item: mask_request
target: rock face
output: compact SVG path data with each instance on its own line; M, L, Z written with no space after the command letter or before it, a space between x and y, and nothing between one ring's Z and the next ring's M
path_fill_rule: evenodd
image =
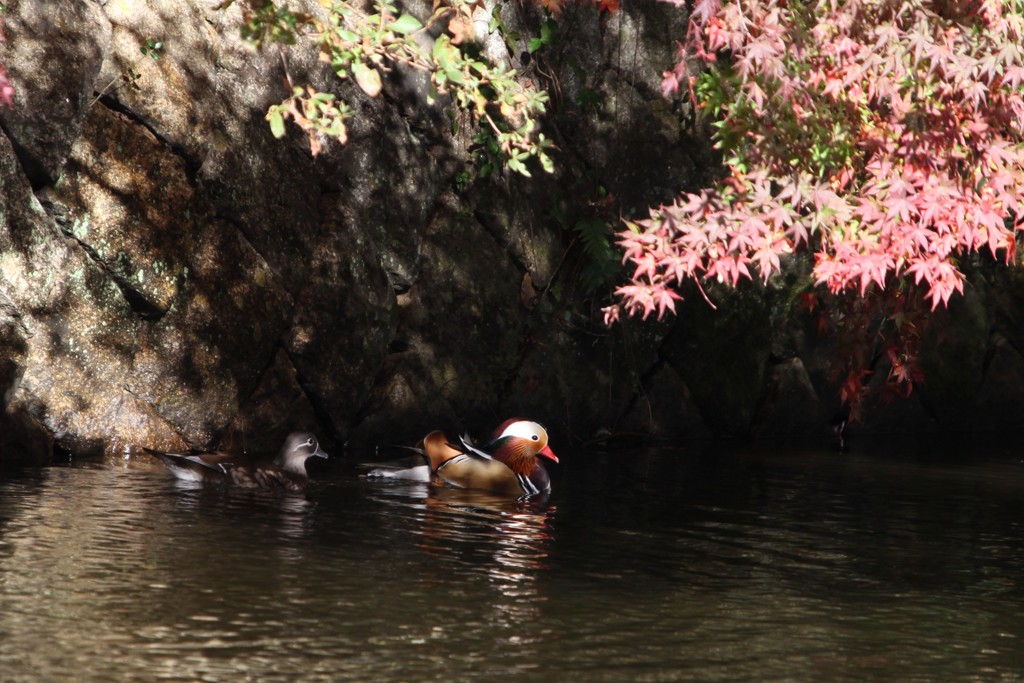
M357 263L347 242L325 229L320 216L320 173L297 146L274 141L261 118L282 71L280 63L249 50L238 40L238 13L182 9L178 3L11 2L5 15L9 39L2 57L17 85L16 108L3 112L2 169L6 220L0 235L3 264L0 287L6 298L8 363L17 365L5 394L6 409L74 453L116 453L143 445L208 446L236 430L247 431L248 441L274 441L295 427L316 425L315 400L327 416L334 407L318 389L332 370L339 381L347 377L325 360L306 360L310 326L327 336L338 327L308 323L309 314L324 319L326 302L332 322L346 291L357 292L382 310L371 317L354 315L362 341L375 338L368 319L384 320L378 354L359 353L347 369L372 379L388 342L389 292L367 287L367 276L324 281L325 253L343 247L346 265ZM278 409L268 416L260 392L279 391ZM167 45L159 54L141 50L153 38ZM299 77L321 77L297 62L291 65ZM358 410L358 403L337 418L340 424ZM300 416L308 425L290 425L285 416Z
M240 11L165 0L16 0L7 3L1 57L16 88L14 109L0 111L0 459L26 453L45 459L54 444L77 454L124 454L144 445L158 448L205 447L240 438L247 448L274 448L291 429L311 428L336 447L416 438L434 425L482 431L514 413L546 422L556 438L586 440L618 432L674 438L822 434L837 391L819 347L806 341L805 321L778 303L786 295L753 286L721 296L717 312L692 295L679 323L600 325L600 302L583 285L588 264L573 227L586 208L572 202L600 188L632 215L706 180L714 169L704 137L694 132L685 103L662 99L658 82L686 25L678 10L653 0L630 4L615 16L575 7L577 29L589 40L566 41L560 54L510 49L485 20L476 25L488 53L525 71L543 68L557 83L559 175L554 178L474 178L470 132L453 130L444 102L427 104L425 88L411 74L394 73L381 98L373 99L331 75L307 43L286 52L253 50L239 38ZM940 347L928 352L935 382L899 410L881 404L865 417L866 425L933 427L937 418L957 426L992 429L1019 421L1013 398L1024 377L1021 334L1011 323L1018 301L969 300L953 306L948 315L965 330L951 371ZM285 71L293 81L340 93L356 110L348 144L312 158L301 134L275 141L264 119L267 106L283 99ZM539 34L539 17L505 4L501 20L527 37ZM307 0L291 7L318 15L319 3ZM971 397L969 415L955 408L964 395Z

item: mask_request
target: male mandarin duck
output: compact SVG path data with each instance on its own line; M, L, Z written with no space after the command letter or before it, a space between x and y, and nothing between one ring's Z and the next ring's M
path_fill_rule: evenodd
M234 454L209 452L171 453L143 448L163 462L177 479L205 483L225 483L237 486L284 490L294 492L303 490L309 481L305 462L312 457L328 458L328 454L321 449L315 436L307 432L293 432L287 437L278 454L272 461L251 460Z
M501 423L485 446L475 447L462 436L456 445L439 429L429 433L414 450L424 458L426 464L417 467L400 469L383 467L372 470L367 476L439 482L462 488L483 490L520 497L530 496L550 491L550 478L538 455L557 463L558 458L548 445L548 435L543 426L535 422L516 418Z

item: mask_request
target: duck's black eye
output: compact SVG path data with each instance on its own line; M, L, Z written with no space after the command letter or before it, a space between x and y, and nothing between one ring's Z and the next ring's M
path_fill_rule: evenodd
M310 446L314 446L315 444L315 440L311 438L307 440L306 445Z
M534 434L534 435L530 436L533 441L539 441L539 435Z

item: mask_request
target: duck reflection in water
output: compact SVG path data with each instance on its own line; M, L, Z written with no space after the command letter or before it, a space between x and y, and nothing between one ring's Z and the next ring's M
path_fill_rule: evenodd
M212 487L203 483L182 479L175 479L173 485L176 493L172 500L177 512L186 513L201 521L196 523L214 525L218 527L237 525L246 529L255 524L261 524L272 534L295 539L309 537L315 529L317 502L304 492L281 492L276 490L253 487Z
M430 591L446 595L452 588L452 576L468 579L473 576L484 578L498 594L491 601L491 615L487 618L494 624L511 626L536 619L545 597L537 586L537 580L548 568L549 547L552 540L552 524L558 508L548 504L547 494L520 501L484 491L408 482L379 488L376 500L389 504L412 509L415 517L415 546L444 565L455 565L424 578L427 582L438 583Z

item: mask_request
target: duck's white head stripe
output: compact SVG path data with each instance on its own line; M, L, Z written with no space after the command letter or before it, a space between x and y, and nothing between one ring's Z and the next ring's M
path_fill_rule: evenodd
M541 437L545 432L544 428L538 423L530 421L518 421L512 423L506 427L498 438L510 437L514 437L537 441L539 441Z

